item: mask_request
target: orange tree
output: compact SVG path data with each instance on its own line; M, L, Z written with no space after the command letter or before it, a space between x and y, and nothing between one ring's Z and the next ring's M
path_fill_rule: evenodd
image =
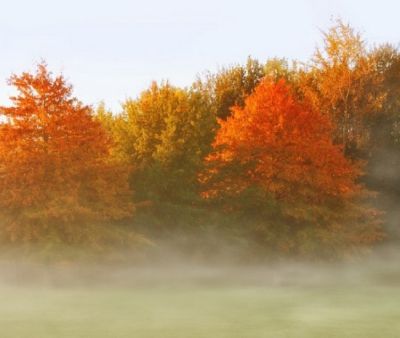
M45 240L61 241L67 243L91 242L97 245L99 233L93 225L130 216L133 210L130 200L130 194L127 183L127 170L111 159L109 155L110 142L100 124L92 118L91 108L84 105L72 96L72 87L67 84L62 76L53 77L44 64L40 64L34 74L27 73L12 76L8 82L18 90L16 96L11 97L12 106L0 108L2 118L0 126L0 198L1 234L3 241L34 242Z
M367 158L371 145L372 122L381 118L387 96L384 86L384 77L380 70L379 60L372 56L361 36L348 25L344 23L339 19L336 24L324 33L323 47L317 49L307 72L300 75L299 91L315 105L316 109L329 116L334 123L334 142L343 144L346 156L354 159Z
M228 210L248 210L245 218L254 220L254 227L251 231L263 245L288 252L300 252L307 253L319 251L329 254L346 252L350 249L367 246L382 237L376 210L362 206L360 201L365 193L362 187L356 183L361 173L360 168L344 157L342 148L332 142L333 127L327 117L296 100L283 80L275 83L265 79L246 100L244 108L236 107L232 109L232 116L225 121L220 120L220 127L213 145L213 152L206 158L207 170L201 173L200 179L204 185L203 196L215 202L220 201Z

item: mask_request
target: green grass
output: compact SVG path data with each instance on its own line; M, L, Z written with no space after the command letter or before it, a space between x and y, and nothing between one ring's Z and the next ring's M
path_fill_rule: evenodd
M254 338L318 338L400 338L400 284L379 282L363 283L356 281L340 283L331 282L327 279L311 283L272 283L261 278L257 283L184 283L180 284L167 282L163 285L148 285L141 283L134 286L129 283L91 286L67 286L51 287L37 284L28 286L3 286L0 290L0 338L62 338L66 337L83 338L95 337L104 338L191 338Z

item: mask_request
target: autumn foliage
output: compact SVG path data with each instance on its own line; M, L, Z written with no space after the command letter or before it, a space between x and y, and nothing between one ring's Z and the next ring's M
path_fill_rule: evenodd
M265 80L247 100L244 109L233 107L233 116L224 121L220 121L220 129L213 144L216 151L207 158L208 162L218 164L212 171L219 170L232 164L243 167L244 171L240 171L235 179L229 177L217 182L208 190L207 194L212 195L224 191L228 193L239 193L250 185L255 184L270 192L276 199L291 200L303 200L311 202L322 202L331 197L346 197L355 193L358 189L354 179L359 175L359 170L344 157L340 146L334 145L331 137L332 129L330 121L321 114L298 102L294 98L285 82L282 80L276 84Z
M48 72L44 64L40 64L35 74L12 75L9 82L17 89L17 95L10 98L13 106L0 108L3 119L0 125L0 186L1 232L2 238L12 241L32 242L50 238L68 243L78 242L84 239L88 241L96 238L96 231L89 230L88 225L124 218L132 214L132 208L126 178L127 170L109 159L110 140L99 123L92 118L90 108L83 105L71 95L71 89L62 76L54 77Z
M173 86L169 82L153 83L137 97L125 99L119 112L110 112L103 103L95 109L82 103L72 95L72 88L63 77L51 75L45 64L39 64L36 72L10 76L9 84L16 89L10 106L0 106L0 246L32 243L55 247L59 245L101 248L140 243L156 248L160 241L168 242L175 250L196 255L223 251L227 244L237 250L263 257L276 254L305 255L313 257L338 257L371 247L385 237L400 238L397 216L391 218L387 200L397 206L400 199L400 53L397 47L386 45L369 48L359 34L341 20L337 20L331 29L324 33L322 44L307 63L273 58L261 62L250 57L244 65L235 64L198 77L192 85L184 88ZM386 216L370 205L380 205L389 212Z
M244 108L236 107L232 108L232 116L225 121L219 120L220 126L213 145L214 150L206 159L209 169L199 176L206 188L203 194L207 199L225 200L246 194L246 199L239 208L254 203L247 191L252 190L261 192L267 200L276 202L281 211L281 217L291 228L290 237L284 239L286 250L293 246L299 249L299 243L295 244L296 237L300 232L306 244L310 235L329 242L330 235L346 235L347 244L370 244L381 237L379 228L374 221L374 211L366 208L357 211L352 205L352 201L362 196L363 190L356 182L360 175L360 168L345 158L341 146L333 144L332 137L333 128L328 118L305 104L297 101L292 94L289 86L282 80L276 83L267 79L263 81L247 99ZM282 229L266 229L269 234L273 231L284 232L283 226ZM267 213L265 223L269 222ZM232 208L232 201L227 209Z
M360 35L344 22L337 20L336 24L323 34L324 36L323 46L317 49L310 65L310 71L302 74L300 89L315 107L325 114L327 114L334 123L334 140L343 145L346 155L353 158L361 158L367 151L371 131L370 126L371 120L381 113L387 94L382 88L383 76L377 69L377 60L373 58L373 53L368 53L366 46Z

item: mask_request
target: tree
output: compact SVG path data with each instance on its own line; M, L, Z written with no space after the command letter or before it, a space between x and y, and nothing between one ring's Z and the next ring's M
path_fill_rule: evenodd
M210 112L207 103L199 92L177 88L167 83L161 84L153 83L150 88L142 93L137 100L127 100L124 105L123 119L125 120L125 125L119 129L119 133L123 133L121 149L134 168L133 179L135 183L136 200L158 200L166 202L187 202L197 196L197 181L196 176L203 163L202 159L209 150L216 122L215 118Z
M204 80L199 79L195 85L208 98L212 112L216 117L224 119L231 115L231 111L230 110L232 106L237 105L242 106L246 97L250 94L260 81L264 75L264 70L262 65L256 60L249 57L245 66L239 65L220 69L216 74L208 73Z
M365 44L360 35L349 26L338 19L336 24L324 33L324 43L322 48L318 48L313 59L308 72L303 72L303 94L314 104L316 109L329 116L335 125L334 133L335 143L343 144L346 155L355 158L363 157L369 143L370 129L368 123L372 117L381 110L386 95L381 90L382 77L375 70L375 66L368 54Z
M369 157L368 160L367 183L374 189L385 194L396 194L400 197L400 179L399 175L400 165L400 127L400 54L397 48L390 45L385 44L375 48L368 53L368 57L374 66L374 71L376 75L382 78L380 85L379 91L384 94L385 99L379 112L369 121L370 129Z
M273 81L277 82L283 78L287 83L291 83L297 82L298 70L298 63L294 60L290 65L286 58L272 58L267 60L264 66L264 77L268 78Z
M344 157L341 147L333 143L331 138L332 126L327 116L315 111L309 106L296 100L290 89L283 80L275 83L266 78L246 100L244 108L234 107L231 116L226 121L220 120L220 128L213 144L213 151L206 159L208 169L199 176L205 187L203 196L214 201L226 202L228 209L233 210L257 205L259 214L258 227L264 227L266 238L270 238L273 232L280 235L285 234L278 242L267 244L300 250L310 244L310 238L314 238L313 243L324 243L326 251L332 245L337 251L352 249L361 244L369 245L382 236L375 216L377 211L362 206L356 202L364 193L363 188L356 183L361 174L360 168ZM234 197L239 198L239 203L235 204ZM276 214L279 210L280 215L277 220ZM260 196L265 202L259 203ZM268 210L266 214L261 208ZM275 224L271 224L272 216ZM282 225L276 229L278 223Z
M127 120L128 118L126 113L118 114L114 114L104 106L105 105L102 101L96 109L94 117L102 126L106 130L108 137L112 140L111 155L117 161L124 164L128 169L131 174L133 169L130 156L131 150L131 146L134 141L130 137L129 129Z
M35 73L25 73L11 76L9 83L17 89L17 95L11 97L12 105L8 107L0 107L2 118L0 126L0 192L1 234L3 239L11 241L34 242L50 239L67 243L92 242L97 246L98 233L93 225L108 221L118 220L131 216L133 211L130 201L130 191L127 184L127 171L109 156L111 143L100 123L93 119L91 108L84 105L72 95L72 87L67 84L63 76L53 77L44 64L39 64Z

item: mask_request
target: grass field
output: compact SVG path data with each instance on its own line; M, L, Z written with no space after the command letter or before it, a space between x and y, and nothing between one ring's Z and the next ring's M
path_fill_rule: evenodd
M127 290L94 289L76 290L32 290L11 289L3 290L1 295L0 328L2 338L93 337L169 337L173 338L208 337L269 337L273 338L286 337L341 337L364 338L375 337L396 338L400 337L400 288L365 287L338 288L250 287L222 288L198 287L181 289L155 288Z
M228 338L284 338L312 338L316 337L327 338L396 338L400 337L400 281L397 260L391 264L374 264L356 269L360 264L353 263L344 267L327 268L298 265L281 267L234 268L226 270L214 268L165 267L151 270L115 270L105 271L94 281L95 274L76 277L69 269L54 272L18 274L18 279L8 278L0 289L0 338L42 338L87 337L112 338L124 337L145 338L191 338L215 337Z

